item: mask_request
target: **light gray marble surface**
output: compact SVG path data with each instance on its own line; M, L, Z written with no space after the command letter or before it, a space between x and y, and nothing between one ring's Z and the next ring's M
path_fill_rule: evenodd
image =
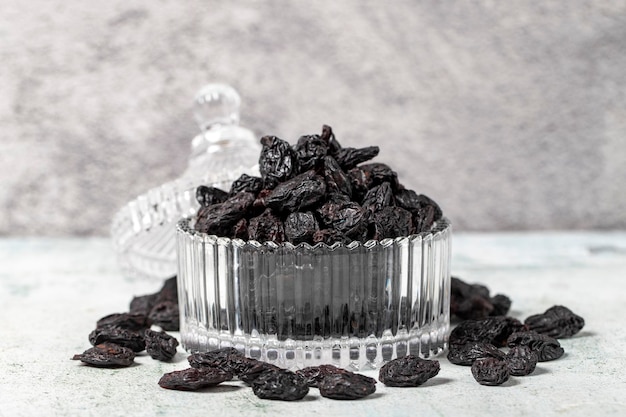
M0 8L0 235L105 235L113 213L127 201L183 172L191 138L197 130L190 110L195 91L207 82L225 82L237 87L243 98L242 121L259 136L272 133L293 143L300 135L318 132L322 124L332 125L344 146L381 145L379 160L395 168L404 184L437 200L458 230L492 230L596 228L626 228L626 99L626 0L461 1L401 0L388 4L372 0L292 2L285 1L117 0L96 3L79 0L2 0Z
M0 416L152 416L262 415L457 416L505 415L510 416L623 416L626 412L626 361L623 351L626 340L623 323L623 297L626 290L626 232L616 233L560 233L456 234L453 241L453 273L468 281L485 283L492 291L508 294L513 300L511 315L521 319L556 304L566 305L585 318L586 326L576 337L561 340L567 354L557 361L540 363L532 376L512 379L501 387L483 387L474 381L468 368L453 366L442 356L440 374L417 389L387 388L378 383L375 395L361 401L343 402L321 398L313 389L304 402L289 403L258 400L247 387L232 381L214 389L196 393L169 391L159 388L157 381L163 373L188 367L182 349L173 363L159 363L144 355L138 357L136 366L114 370L90 368L68 359L89 347L87 336L98 318L107 314L126 310L131 297L156 291L162 283L154 281L125 279L119 272L108 239L0 239L0 304L2 308L0 327Z

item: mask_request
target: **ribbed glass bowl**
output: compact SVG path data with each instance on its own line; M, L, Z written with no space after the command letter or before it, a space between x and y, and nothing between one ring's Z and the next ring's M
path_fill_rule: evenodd
M451 225L445 217L435 224L430 232L379 241L311 245L249 241L219 237L198 232L193 229L193 219L181 219L177 224L178 279L182 346L190 352L201 352L232 345L249 356L292 369L325 363L353 369L375 369L391 359L411 353L426 357L439 353L446 347L449 325L450 251Z

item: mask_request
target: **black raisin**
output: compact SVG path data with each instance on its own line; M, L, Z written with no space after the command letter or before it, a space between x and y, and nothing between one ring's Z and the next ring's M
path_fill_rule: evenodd
M529 316L524 322L529 329L554 338L563 338L570 337L576 334L583 328L585 323L583 318L574 313L566 307L557 305L550 308L541 314Z
M471 366L474 361L478 359L488 358L489 357L499 359L504 359L506 354L490 343L478 342L473 342L462 345L450 345L447 357L450 362L456 365Z
M376 391L376 380L370 377L361 374L353 373L336 373L327 375L317 384L321 395L327 398L339 400L353 400L362 398L368 396Z
M266 209L266 211L260 215L249 220L248 233L249 239L261 242L271 241L277 243L281 243L285 241L285 234L283 222L278 216L274 215L270 209Z
M262 147L259 162L259 169L264 182L264 188L274 188L280 182L290 179L298 172L297 159L294 151L288 143L274 136L264 136L261 140Z
M229 194L222 190L215 187L210 187L203 185L201 185L196 188L196 199L201 206L202 207L207 207L214 204L220 203L226 200Z
M315 171L311 170L297 176L276 186L264 200L267 206L279 212L288 213L302 210L315 205L322 200L326 192L326 185L322 177L316 175Z
M232 379L232 374L217 368L189 368L179 371L175 371L164 374L157 383L163 388L175 390L191 391L213 386Z
M549 336L532 331L523 331L521 332L515 332L508 337L507 344L511 348L515 346L527 346L537 354L539 362L549 361L558 359L564 354L564 350L561 346L558 340Z
M521 345L512 347L506 355L506 360L509 371L510 374L514 376L525 376L530 374L535 370L538 359L538 355L528 346Z
M164 332L159 332L147 329L144 334L145 347L148 354L154 359L162 361L169 361L174 357L177 351L178 342L176 338Z
M112 368L115 367L126 367L132 365L134 361L135 355L132 349L112 343L104 342L105 343L100 343L80 354L75 355L71 358L74 360L79 360L88 365L96 367Z
M484 358L475 360L470 369L475 380L482 385L493 386L501 385L509 379L510 374L505 360L494 358Z
M415 387L421 385L438 374L440 367L439 361L434 360L426 360L417 356L409 355L403 357L397 358L389 362L382 367L379 372L379 380L384 384L388 386L401 387Z
M262 399L289 401L300 400L308 393L309 389L307 382L303 377L293 372L282 369L276 371L261 373L252 383L252 388L255 395Z
M285 235L288 241L294 244L298 244L304 242L311 242L316 231L319 231L319 225L313 213L309 211L305 212L298 212L290 213L287 217L284 224Z

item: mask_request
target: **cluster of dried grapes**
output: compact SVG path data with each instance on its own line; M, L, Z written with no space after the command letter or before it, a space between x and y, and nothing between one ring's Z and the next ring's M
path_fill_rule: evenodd
M184 390L195 390L213 386L236 377L251 387L255 395L262 399L291 401L303 399L312 387L319 389L320 395L327 398L341 400L354 400L366 397L376 391L376 379L331 365L310 366L293 372L268 363L244 356L241 352L233 348L224 348L204 353L194 353L187 358L191 367L184 370L167 373L159 381L160 386L167 389ZM439 365L437 361L421 359L412 355L389 361L380 371L379 380L388 386L401 387L416 387L438 374Z
M510 300L505 296L490 298L488 289L480 285L467 284L454 277L451 299L451 312L461 317L473 317L459 323L452 331L449 337L449 345L448 358L451 363L458 365L471 366L471 372L478 383L485 385L500 385L507 381L510 376L523 376L531 374L535 369L537 362L551 361L561 357L564 352L557 338L572 337L584 327L584 319L563 306L553 306L543 313L530 316L523 323L514 318L505 316L510 306ZM508 300L505 302L493 302L494 298ZM509 348L507 353L500 348ZM504 312L501 306L506 306Z
M133 298L130 304L129 312L110 314L97 321L95 329L90 333L88 338L93 347L80 354L76 354L72 359L81 361L89 365L99 367L123 367L133 365L135 354L145 350L154 359L162 361L170 361L177 352L178 340L163 330L174 331L179 330L179 315L176 276L166 280L160 291L156 293ZM160 327L161 331L151 330L152 325Z
M397 175L389 166L381 163L364 163L377 155L380 149L375 146L358 148L341 147L329 126L324 126L321 134L302 136L292 148L289 143L274 136L266 136L261 139L262 148L259 163L261 177L243 175L233 183L229 192L213 187L201 186L196 189L196 197L200 205L195 225L196 230L210 234L247 240L300 243L305 242L309 244L375 240L409 235L430 230L434 222L441 218L442 212L438 205L428 197L405 188L399 183Z

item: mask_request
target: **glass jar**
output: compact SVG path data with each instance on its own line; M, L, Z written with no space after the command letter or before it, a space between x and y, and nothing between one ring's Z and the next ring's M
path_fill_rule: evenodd
M253 132L239 125L240 96L232 87L222 84L209 84L197 92L194 104L194 114L202 132L194 137L191 144L191 153L186 171L178 178L154 188L130 201L115 214L111 226L111 235L123 274L132 277L166 278L177 274L175 234L176 221L195 215L199 206L195 197L195 190L200 185L213 186L228 190L232 182L242 174L258 175L258 157L261 147Z
M439 353L446 347L449 327L451 225L444 217L436 223L430 231L406 237L376 241L309 245L305 243L299 244L246 241L209 235L193 230L193 219L182 219L177 226L177 244L179 268L178 283L182 346L190 352L200 352L231 346L252 357L291 369L326 363L353 369L376 369L387 361L410 353L426 357Z

